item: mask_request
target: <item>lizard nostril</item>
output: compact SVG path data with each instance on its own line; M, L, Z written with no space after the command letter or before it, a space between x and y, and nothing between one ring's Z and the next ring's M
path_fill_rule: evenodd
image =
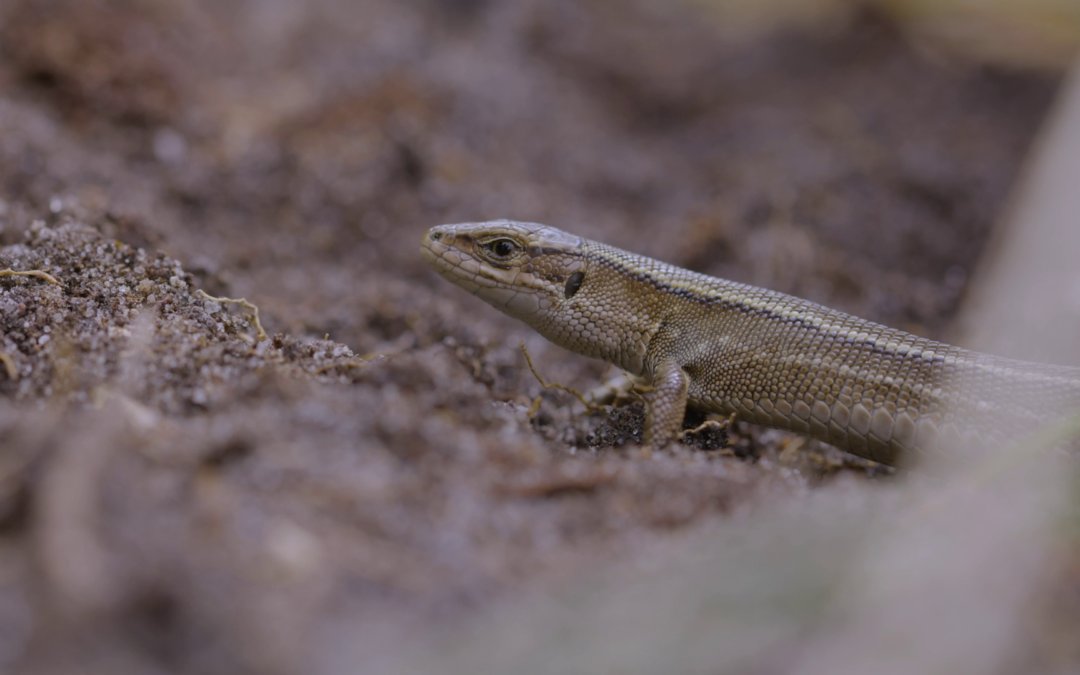
M430 234L430 239L434 241L439 241L442 237L442 233L438 232L434 232Z

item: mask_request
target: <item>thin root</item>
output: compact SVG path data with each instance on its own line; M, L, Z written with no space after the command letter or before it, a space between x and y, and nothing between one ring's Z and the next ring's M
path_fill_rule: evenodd
M361 369L367 367L368 363L362 359L355 359L342 362L326 364L318 368L314 373L318 375L322 375L330 372L338 368L350 369L353 368Z
M571 394L577 398L590 412L594 412L598 410L598 406L589 402L577 391L558 383L546 383L536 369L523 341L520 347L532 373L544 389L550 389L555 388ZM539 396L533 403L529 410L530 417L539 409Z
M629 374L626 374L627 379L631 382L631 387L625 391L632 400L636 400L648 405L648 400L645 395L654 391L654 386L647 384L643 384L634 380Z
M690 435L694 435L706 429L711 429L722 430L727 428L736 422L736 414L732 413L728 418L722 421L712 420L707 420L693 429L685 430L680 433L680 439Z
M253 320L258 332L256 338L260 341L268 339L268 336L261 324L259 317L259 310L257 306L249 302L245 298L235 299L211 296L200 289L196 289L195 293L208 300L220 303L237 304L253 312Z
M12 381L17 381L19 376L17 368L11 356L5 352L0 352L0 360L5 366L8 379Z
M527 412L527 417L531 419L539 410L542 402L542 397L538 396L533 399L533 400Z
M63 286L62 282L53 276L41 270L19 271L15 271L11 269L7 269L3 270L0 270L0 277L7 276L18 276L35 277L43 280L51 284L59 286Z

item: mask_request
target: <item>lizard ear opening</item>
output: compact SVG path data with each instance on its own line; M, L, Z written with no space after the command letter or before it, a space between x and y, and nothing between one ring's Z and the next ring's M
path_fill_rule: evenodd
M579 271L572 274L568 279L565 286L564 293L566 299L570 299L579 290L584 278L584 273Z

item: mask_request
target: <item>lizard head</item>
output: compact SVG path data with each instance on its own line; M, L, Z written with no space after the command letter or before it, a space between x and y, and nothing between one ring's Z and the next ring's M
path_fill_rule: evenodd
M506 313L534 326L542 324L547 316L556 311L576 293L584 278L586 263L581 248L583 239L544 225L504 220L436 226L423 236L421 251L427 261L440 275Z

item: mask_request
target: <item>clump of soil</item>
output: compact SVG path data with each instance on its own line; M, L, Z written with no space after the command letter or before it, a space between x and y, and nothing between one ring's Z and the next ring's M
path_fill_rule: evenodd
M412 598L424 605L463 602L474 595L568 565L603 542L625 549L628 532L678 528L708 513L718 513L784 479L767 478L768 470L724 457L682 450L646 461L633 450L576 456L559 443L546 443L532 429L523 405L492 400L487 352L448 340L421 350L365 362L342 343L277 336L260 340L252 317L195 293L193 279L176 260L104 238L97 230L73 221L52 227L38 221L28 229L26 243L0 248L3 266L48 273L62 285L34 277L3 278L3 349L16 367L0 384L11 405L0 415L6 474L0 517L8 537L40 544L12 552L18 582L7 586L13 627L35 625L54 640L110 637L121 654L131 638L122 627L156 613L147 638L182 652L191 635L209 631L215 638L192 647L198 657L230 662L232 646L250 629L270 647L300 622L318 621L337 589L353 588L345 597L372 612L389 598ZM261 614L267 596L293 608L287 615ZM43 573L46 595L35 594L30 569ZM26 655L27 643L10 642L7 659ZM107 616L110 622L90 628L79 617ZM230 627L239 613L241 632Z

